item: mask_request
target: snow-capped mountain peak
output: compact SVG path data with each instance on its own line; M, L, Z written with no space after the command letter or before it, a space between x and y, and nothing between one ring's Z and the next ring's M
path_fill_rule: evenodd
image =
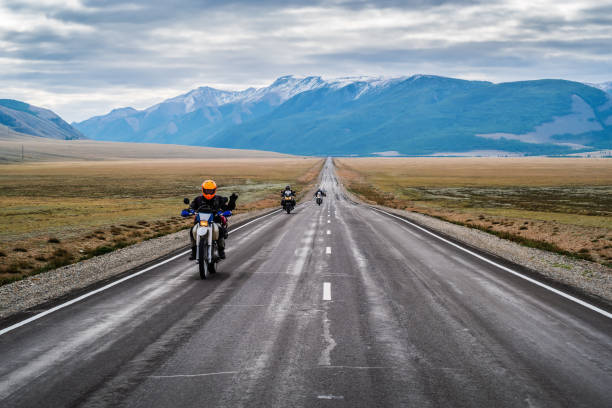
M608 82L607 82L595 84L588 84L590 85L600 89L607 93L612 94L612 81Z
M184 94L168 99L145 110L149 113L155 111L162 106L173 106L175 111L181 111L181 113L190 113L202 107L215 107L235 102L240 100L253 91L253 87L243 91L228 91L212 88L207 86L203 86L190 91Z
M277 106L296 95L305 92L326 87L336 89L355 84L360 88L354 99L356 99L371 91L382 88L406 79L406 77L399 77L393 78L360 76L335 78L326 80L319 76L297 77L293 75L286 75L278 78L269 86L258 88L249 88L238 91L230 91L204 86L196 88L188 92L166 100L143 110L146 116L158 111L170 116L190 113L202 108L214 108L229 104L249 105L255 103L264 101L272 106ZM106 117L124 117L139 112L131 108L119 108L110 112Z
M253 102L265 99L269 101L274 105L280 104L294 96L300 93L320 88L326 86L328 83L318 76L313 76L301 78L298 78L292 75L288 75L277 78L270 86L257 89L250 95L245 98L245 102Z
M184 94L168 99L145 110L148 114L162 108L173 113L189 113L194 111L203 107L217 107L232 103L240 103L247 104L265 100L274 105L280 104L294 96L302 92L322 87L329 84L317 76L298 78L291 75L279 77L270 86L259 88L249 88L239 91L227 91L205 86L194 89Z

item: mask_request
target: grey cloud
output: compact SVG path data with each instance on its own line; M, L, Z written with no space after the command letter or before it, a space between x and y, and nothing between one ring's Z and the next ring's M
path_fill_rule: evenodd
M201 10L230 7L244 7L264 9L275 8L286 8L322 6L330 6L360 8L396 8L419 7L434 7L447 4L456 5L461 5L498 2L500 0L337 0L333 1L325 0L227 0L223 1L213 0L183 0L171 2L160 0L132 0L128 1L114 0L87 0L82 3L90 7L99 8L111 6L123 6L128 5L143 8L161 8Z
M64 42L69 37L47 28L43 29L37 29L30 31L19 31L15 30L5 31L4 33L0 33L0 39L13 43L24 44L33 44L49 42Z
M594 16L608 16L612 15L612 2L608 0L607 1L608 4L599 4L582 11L583 14Z
M10 51L0 49L0 56L10 58L16 58L27 60L70 61L76 59L94 58L102 52L106 52L110 54L128 56L139 52L137 45L119 47L115 45L121 42L121 35L116 33L109 33L105 37L96 32L92 33L84 33L62 34L49 29L37 29L28 32L8 31L0 35L0 39L13 44Z
M523 45L534 49L553 50L582 54L589 53L597 57L600 57L606 55L612 55L612 40L604 39L585 39L575 40L569 39L567 40L560 40L538 41L524 42Z
M375 63L411 65L423 62L434 63L468 65L480 67L526 66L532 64L528 56L506 55L501 51L506 44L498 42L478 42L457 44L427 48L419 48L409 49L399 48L382 50L376 49L362 50L355 52L313 55L312 57L328 63L336 62L354 62L359 61L363 63L370 62Z
M38 10L46 13L50 16L61 21L95 25L100 24L147 24L172 19L197 15L219 10L231 11L239 13L263 13L281 9L305 7L335 7L351 9L368 9L386 8L409 9L424 9L446 5L461 6L486 3L490 4L498 2L494 0L346 0L340 0L333 2L322 0L264 0L260 1L246 0L184 0L176 1L148 0L132 0L128 1L114 0L86 0L82 2L86 9L72 9L68 7L57 9L42 5L34 5L16 0L9 0L5 5L14 11L33 10Z
M271 10L302 6L316 6L324 1L268 0L258 2L245 0L209 1L201 0L161 1L157 0L123 1L118 0L104 1L91 0L83 3L89 8L85 10L77 10L65 9L50 13L51 16L59 20L69 22L77 22L87 24L108 24L112 23L121 24L147 24L172 19L193 17L206 14L212 11L226 10L239 13L252 12L265 12Z
M467 0L337 0L330 5L329 1L229 0L224 2L185 0L179 2L134 0L84 1L85 10L76 10L63 6L40 6L5 0L0 6L15 12L15 18L27 13L45 15L57 24L20 30L0 29L0 40L10 45L0 49L0 57L19 60L21 69L0 65L0 89L15 85L67 94L71 92L83 94L93 90L112 101L112 90L122 86L132 89L177 89L183 92L193 86L220 83L240 88L266 83L283 74L336 76L361 74L372 75L403 75L417 72L495 80L506 80L553 77L600 82L611 80L612 58L612 34L605 30L612 15L612 6L585 7L570 19L554 12L541 16L514 9L500 0L491 8L491 1ZM408 21L394 20L388 27L368 25L369 9L379 9L391 20L396 11L409 10L425 18ZM487 31L486 40L478 37L478 29L495 27L499 22L514 22L510 32ZM330 16L337 25L332 29L323 25L317 30L317 19ZM68 119L81 118L76 101L69 112ZM319 7L303 13L287 10L307 6ZM471 6L468 13L458 13L464 6ZM365 19L355 25L352 15ZM105 102L99 114L111 107ZM572 38L572 32L580 32L580 37ZM116 104L130 105L129 99ZM45 101L29 101L43 106Z
M612 8L609 14L605 14L587 13L579 18L575 19L562 18L554 16L539 17L537 18L526 16L517 18L517 21L521 29L547 33L560 32L564 30L573 29L580 30L584 29L589 25L603 26L602 28L609 28L612 24Z
M605 26L609 29L612 25L612 3L607 5L602 5L583 10L580 21L584 23L600 25Z
M369 8L389 8L404 9L408 8L413 9L423 9L442 6L445 5L466 5L481 4L487 0L379 0L375 1L369 0L347 0L345 1L340 1L336 4L341 7L354 9ZM490 0L489 3L497 2L494 0Z

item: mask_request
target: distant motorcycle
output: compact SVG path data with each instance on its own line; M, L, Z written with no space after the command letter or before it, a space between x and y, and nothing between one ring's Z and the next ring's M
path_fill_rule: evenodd
M287 213L288 215L295 207L295 198L291 193L290 191L285 191L282 198L281 203L282 207Z
M196 261L198 264L200 276L203 280L209 278L211 274L216 273L216 264L221 260L218 254L217 241L219 238L220 229L218 223L214 221L221 216L228 218L232 215L231 211L219 211L215 214L213 210L206 206L202 206L196 211L190 208L182 210L181 216L186 217L196 215L196 223L197 227L195 231L196 247ZM185 204L189 204L189 199L184 199Z
M319 206L322 204L322 197L327 195L325 193L325 192L320 189L318 190L317 190L315 194L316 202Z

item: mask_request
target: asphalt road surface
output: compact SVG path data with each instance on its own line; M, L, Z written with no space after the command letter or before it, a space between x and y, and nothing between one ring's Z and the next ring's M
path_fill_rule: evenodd
M328 161L321 180L328 193L321 207L310 201L289 214L277 212L234 231L228 240L228 259L220 264L219 273L206 282L199 279L196 264L182 255L144 273L0 335L0 407L111 406L148 407L387 407L391 406L498 407L612 407L612 318L528 281L401 220L345 199Z

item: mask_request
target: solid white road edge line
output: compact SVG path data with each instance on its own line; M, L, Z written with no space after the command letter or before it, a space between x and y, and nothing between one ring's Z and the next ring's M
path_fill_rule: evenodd
M330 282L324 282L323 285L323 300L330 301L331 299L331 286Z
M612 314L604 310L579 299L536 280L497 263L472 251L442 237L405 219L374 207L369 207L379 212L400 220L432 236L469 254L492 265L543 288L583 306L604 316L612 319Z
M145 273L160 266L170 262L190 252L190 250L187 250L172 257L135 273L120 279L109 284L82 295L76 298L47 310L15 324L0 330L0 336L22 326L39 319L47 315L76 303L119 284ZM256 218L228 232L230 234L254 222L280 211L280 209Z

